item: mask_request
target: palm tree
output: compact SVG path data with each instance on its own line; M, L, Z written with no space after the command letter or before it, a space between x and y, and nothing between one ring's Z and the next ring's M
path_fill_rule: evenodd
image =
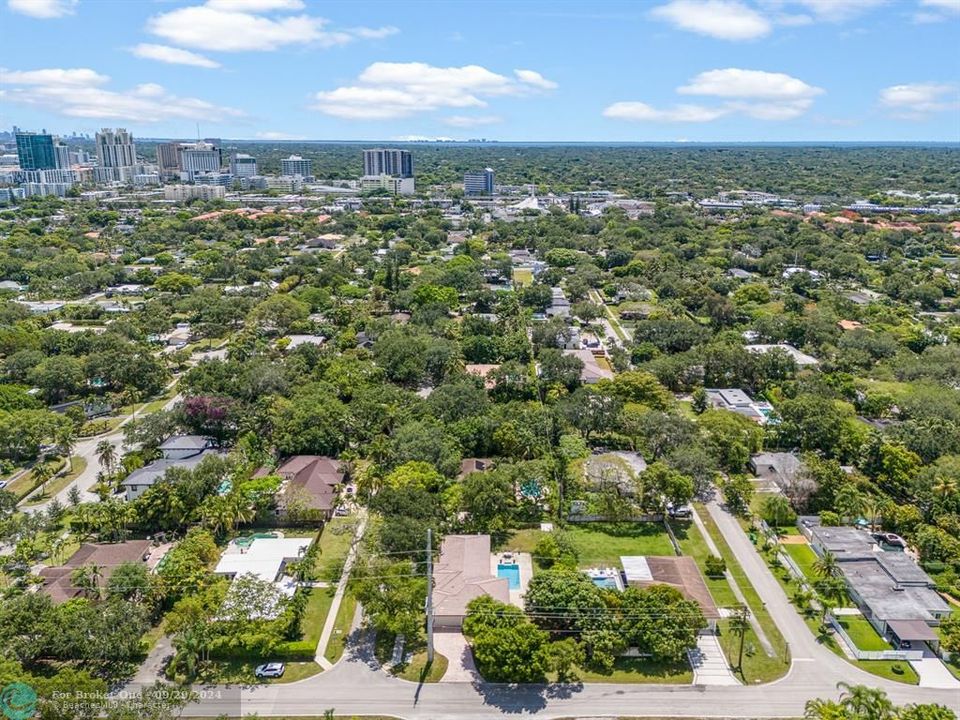
M98 599L100 595L100 581L102 578L102 569L96 565L84 565L75 569L71 575L71 581L81 592L86 597Z
M101 440L96 447L97 458L99 463L106 471L108 475L112 475L117 458L115 445L107 440Z
M839 564L834 554L828 550L824 550L822 555L820 555L814 563L814 569L818 576L822 578L827 578L836 577L839 573Z
M837 687L843 691L841 695L840 702L852 716L860 720L893 720L896 716L894 705L883 690L863 685L850 685L841 681Z
M883 505L880 499L873 497L869 497L864 500L863 507L863 511L868 517L870 521L870 527L873 531L879 529L878 524L878 520L882 513L882 507Z
M806 702L804 712L804 716L805 720L851 720L844 705L839 702L831 700L813 699Z
M941 477L936 478L936 484L932 487L932 491L935 496L942 499L953 497L958 493L958 487L956 479Z
M49 481L54 475L54 469L51 463L47 462L41 462L35 466L32 472L32 475L35 482L40 488L40 495L43 496L45 494L46 486Z
M62 430L56 437L57 452L66 457L68 465L68 472L72 472L73 466L72 452L76 443L73 426L71 425Z
M777 494L771 496L765 500L763 509L766 515L772 519L775 529L779 530L780 526L784 519L790 517L792 510L789 500L785 496Z
M837 492L835 497L834 504L842 519L847 520L854 521L863 513L864 507L864 498L854 484L844 484Z

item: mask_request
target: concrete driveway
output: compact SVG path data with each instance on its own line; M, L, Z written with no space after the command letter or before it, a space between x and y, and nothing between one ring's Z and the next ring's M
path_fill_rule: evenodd
M960 691L960 680L956 679L940 659L924 643L924 654L923 659L909 662L919 675L919 687L954 689Z
M455 683L459 682L468 683L476 682L479 678L471 651L466 639L461 632L440 632L434 634L434 645L437 652L445 656L448 660L448 669L440 681L446 683Z

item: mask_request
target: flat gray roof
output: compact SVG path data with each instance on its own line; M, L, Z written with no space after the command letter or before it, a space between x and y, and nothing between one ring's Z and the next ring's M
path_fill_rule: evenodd
M840 526L816 526L811 528L811 532L817 542L840 559L859 557L872 557L875 553L874 549L876 544L869 533L852 527Z

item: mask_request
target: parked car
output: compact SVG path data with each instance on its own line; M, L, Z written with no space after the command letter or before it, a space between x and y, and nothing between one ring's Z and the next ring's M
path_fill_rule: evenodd
M912 644L910 640L904 640L899 642L899 649L904 650L912 650Z
M4 480L0 480L0 489L2 489L6 487L7 483L8 482Z
M259 665L255 669L255 676L258 678L279 678L284 674L285 668L284 663L268 663Z

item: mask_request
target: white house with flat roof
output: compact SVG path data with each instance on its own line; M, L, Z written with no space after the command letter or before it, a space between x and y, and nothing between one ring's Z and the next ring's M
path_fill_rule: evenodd
M245 575L250 575L262 581L272 583L277 592L273 602L257 610L256 615L261 618L270 619L277 617L282 611L286 600L292 597L297 587L297 583L295 579L285 574L287 565L298 560L304 556L313 541L313 537L282 538L278 537L256 537L251 540L247 538L236 539L228 545L215 568L214 573L234 580ZM224 601L224 606L228 607L239 600L232 584Z

